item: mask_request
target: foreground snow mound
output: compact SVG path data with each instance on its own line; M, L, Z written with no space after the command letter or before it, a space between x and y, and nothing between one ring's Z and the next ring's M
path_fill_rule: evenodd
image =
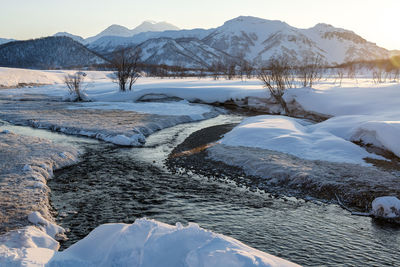
M400 219L400 201L397 197L389 196L385 196L383 197L379 197L375 199L372 203L372 215L378 218L389 219Z
M367 157L383 159L376 155L369 153L364 149L345 139L340 134L344 129L337 129L341 124L330 123L330 127L326 127L326 123L312 124L302 120L281 116L267 116L258 116L245 119L241 124L225 135L223 139L220 141L222 145L237 147L248 147L265 149L277 151L289 154L301 158L309 160L319 160L367 165L363 159Z
M188 266L228 266L232 267L239 266L298 266L292 263L249 247L234 239L202 229L196 224L190 224L185 227L178 223L176 227L151 220L141 219L131 225L123 224L107 224L100 226L94 230L85 238L64 251L55 254L48 264L50 266L161 266L169 267Z

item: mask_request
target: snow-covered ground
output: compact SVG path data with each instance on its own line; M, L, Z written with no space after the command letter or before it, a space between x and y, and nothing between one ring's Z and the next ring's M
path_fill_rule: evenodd
M365 192L396 187L398 177L367 166L364 157L383 159L356 145L351 141L362 141L391 151L400 157L400 147L397 139L400 134L399 108L400 84L373 84L371 79L364 78L357 81L345 80L340 88L331 80L321 81L312 88L296 88L288 90L285 97L289 101L294 99L306 110L333 116L324 122L313 124L307 121L280 116L261 116L247 119L224 137L219 144L209 148L210 156L229 164L243 167L247 173L267 178L269 184L289 183L312 190L322 190L329 193L344 192L348 199L365 196ZM0 110L1 117L15 123L93 137L118 144L135 145L143 143L145 136L157 130L180 123L209 118L218 114L212 107L187 103L199 101L204 103L223 102L230 100L238 101L247 97L269 99L269 95L258 80L233 81L191 78L179 79L140 78L132 92L119 93L116 84L111 81L109 72L88 72L84 90L93 102L75 104L50 101L65 98L67 91L63 83L64 75L74 71L40 71L0 68L0 87L16 87L24 83L33 87L0 90L1 105ZM42 209L26 209L23 214L31 225L10 232L0 237L0 265L95 266L123 265L152 266L159 264L173 266L291 266L288 262L248 247L233 239L204 230L195 225L183 226L170 226L153 221L141 220L132 225L114 224L100 226L85 239L63 252L56 252L58 244L54 239L56 234L62 234L62 230L52 223L50 215L45 208L47 204L45 180L51 171L53 165L37 161L22 164L11 161L3 161L27 177L28 184L21 183L21 195L32 190L43 192L37 195L44 204ZM25 160L19 152L26 150L14 148L30 143L11 133L0 133L0 144ZM158 102L133 102L143 97L156 99L163 96L180 98L187 101ZM39 94L49 101L24 101L18 102L12 101ZM56 154L58 160L73 160L75 153L66 151ZM352 185L349 192L347 181L344 177L350 177ZM12 138L21 139L18 145ZM23 202L27 198L18 196Z
M299 266L292 263L249 247L234 239L202 229L196 224L191 224L184 226L178 223L174 226L161 223L153 220L139 219L133 224L108 224L102 225L93 230L89 235L66 250L61 252L55 251L48 243L30 244L30 247L18 248L18 240L12 240L0 246L0 264L7 266L75 266L139 266L143 267L162 266L185 266L189 267L216 266L244 267L249 266ZM35 228L30 228L31 237L38 234ZM34 242L41 239L31 238Z
M375 84L367 74L357 79L344 79L340 87L334 78L323 79L315 84L314 88L296 88L290 89L284 94L288 103L294 99L304 110L334 117L318 125L303 127L301 134L302 138L292 138L292 142L298 141L291 152L290 146L282 147L282 138L270 140L268 148L272 149L280 147L277 151L285 152L308 159L313 159L317 157L327 160L333 160L343 156L342 162L351 158L350 162L363 164L362 157L372 156L363 149L356 148L351 142L360 142L373 145L391 151L400 157L400 145L396 140L400 133L400 109L398 103L400 96L400 85L392 82L381 84ZM94 102L81 104L72 108L101 109L105 110L114 109L161 115L186 115L195 120L204 119L206 113L211 111L204 106L197 106L184 101L168 103L136 103L137 99L156 99L162 97L175 97L193 102L200 101L205 103L224 102L229 100L238 101L250 97L248 104L263 105L253 99L270 98L269 94L257 79L245 80L221 80L189 78L181 79L140 78L134 86L134 90L129 92L119 92L116 84L110 80L111 72L88 72L85 86L85 91L89 97ZM0 84L37 83L53 83L49 86L0 90L0 98L23 99L26 95L41 94L51 97L64 98L67 92L63 83L64 74L72 71L38 71L0 68ZM275 124L276 131L270 132L272 127L267 125L268 135L279 136L278 132L295 121L288 119L283 123ZM310 153L298 153L306 146L309 151L314 150L314 156L310 158ZM331 142L334 139L342 144L333 150L333 146ZM251 144L245 143L250 146L257 146L258 141ZM325 149L328 141L331 149ZM352 158L356 150L358 156ZM262 127L258 124L258 133ZM314 141L318 134L318 142ZM266 147L264 142L260 147ZM279 119L283 122L284 118Z

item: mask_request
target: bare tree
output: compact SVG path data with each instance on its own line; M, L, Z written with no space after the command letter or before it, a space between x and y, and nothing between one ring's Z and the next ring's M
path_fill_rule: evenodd
M114 74L115 80L119 85L120 91L132 90L132 86L137 80L140 76L139 68L141 55L141 48L123 48L115 51L112 58L111 63L112 66L115 71Z
M86 75L86 73L81 72L77 72L74 74L68 74L64 77L64 81L67 87L70 94L73 98L73 100L78 102L80 101L84 101L84 95L82 91L82 84Z
M210 68L210 72L211 72L214 79L214 80L218 80L220 76L221 76L224 71L223 72L224 67L222 62L220 61L215 61L217 62L213 62Z
M355 79L357 84L358 84L357 73L357 65L354 63L349 63L347 66L347 77L350 79Z
M235 62L231 61L232 62L229 62L227 66L224 68L226 77L229 80L231 80L235 78L236 74L236 66Z
M378 83L383 83L384 81L384 69L382 67L378 66L379 67L374 68L372 75L373 73L373 82L377 84Z
M342 81L344 76L344 72L343 68L337 68L336 71L336 75L337 75L335 79L335 84L337 79L338 81L339 79L339 86L342 86Z
M261 68L258 77L263 83L264 87L268 88L269 92L274 98L281 106L284 110L287 115L290 115L290 112L287 106L286 102L283 97L284 93L287 88L292 88L294 83L293 74L293 69L289 62L287 58L283 57L278 57L276 58L272 58L265 67Z
M297 68L298 77L302 82L303 87L312 87L315 81L321 79L322 75L322 59L319 55L315 57L305 57L300 67Z

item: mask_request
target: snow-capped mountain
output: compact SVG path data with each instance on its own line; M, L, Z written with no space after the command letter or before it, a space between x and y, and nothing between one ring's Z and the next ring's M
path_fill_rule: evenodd
M177 39L180 38L196 38L200 40L210 34L214 29L204 30L206 29L194 29L190 30L171 30L159 32L154 31L144 32L139 33L130 37L104 36L95 41L88 44L87 46L91 49L100 53L107 53L113 51L116 47L131 46L138 45L150 39L165 38Z
M351 61L380 59L389 57L389 51L365 40L353 32L324 24L320 24L308 29L301 29L293 27L282 21L275 21L252 17L241 16L226 22L218 28L206 30L202 29L158 32L145 32L129 37L103 37L87 45L89 48L100 53L109 52L120 46L135 46L144 42L149 43L152 39L155 43L159 42L158 38L176 39L181 38L196 38L198 45L209 50L222 52L233 57L242 57L254 64L262 64L274 56L284 55L294 61L301 62L307 57L319 56L325 63L333 65ZM208 57L200 59L209 65L214 61L221 61L221 58L212 58ZM203 55L196 55L195 47L191 45L190 52L199 58ZM165 58L157 57L162 63L173 56L168 54Z
M71 34L67 32L59 32L55 34L52 36L57 37L62 36L69 37L74 40L78 42L83 44L84 42L85 44L85 39L80 36Z
M98 34L92 37L87 38L85 41L88 44L92 43L101 38L106 36L125 37L130 37L136 34L143 32L160 32L170 30L179 30L179 28L169 23L165 22L160 22L146 21L141 24L133 29L129 29L123 26L117 25L115 24L110 26Z
M151 39L144 42L139 45L142 51L142 61L148 64L160 64L190 68L207 68L217 59L230 59L230 56L221 51L212 48L206 45L196 38L181 38L177 39L167 38L158 38L154 39Z
M388 50L379 47L375 44L368 42L353 32L347 30L341 29L325 24L318 24L314 27L307 29L299 29L289 25L284 22L267 20L253 17L238 17L225 23L208 36L202 40L206 44L234 56L244 55L246 59L252 62L263 62L277 55L284 55L288 57L301 62L306 56L315 56L319 55L327 64L334 64L357 60L367 60L388 57Z
M117 25L112 25L97 35L83 40L78 36L63 32L55 35L60 36L66 36L86 45L87 48L102 55L108 55L117 48L140 46L143 51L143 61L152 64L162 64L193 68L207 67L218 61L223 62L227 60L244 59L254 65L261 65L273 57L283 55L291 59L295 62L301 63L307 57L319 56L324 63L332 65L353 61L384 59L390 57L391 52L368 41L351 31L334 27L327 24L318 24L313 27L306 29L295 28L282 21L261 19L261 18L241 16L226 22L218 28L206 29L180 30L173 25L165 22L158 23L147 21L133 29ZM10 62L17 62L12 57L16 53L10 50L11 58L3 51L2 58L4 64L6 56ZM71 51L71 56L74 57L73 52L64 47L64 51ZM31 59L25 58L29 64L33 64ZM65 65L55 64L61 67L68 67L69 63ZM45 47L37 48L44 51ZM89 59L88 64L93 64ZM76 44L70 45L76 48ZM88 49L86 53L92 53ZM19 61L24 65L26 62ZM40 61L40 57L35 58Z
M334 27L330 25L320 23L313 27L305 30L300 30L307 38L315 43L323 52L322 54L326 60L328 62L332 64L352 61L369 60L381 59L390 57L390 53L388 50L378 46L374 43L369 42L355 33L351 31Z
M79 67L85 67L93 65L106 63L106 61L100 56L94 53L81 44L68 37L60 36L58 37L49 37L25 41L15 41L0 45L0 66L9 67L31 68L44 69L60 68Z

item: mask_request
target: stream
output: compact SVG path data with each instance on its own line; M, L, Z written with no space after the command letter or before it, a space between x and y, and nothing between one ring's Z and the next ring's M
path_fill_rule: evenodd
M79 145L84 152L78 164L56 171L54 178L48 181L48 185L51 189L51 202L58 215L56 219L58 224L69 230L67 234L69 240L61 243L61 251L83 238L92 230L100 224L117 222L132 223L138 218L145 217L171 224L193 222L197 223L202 227L237 239L252 247L305 266L394 266L400 262L400 227L380 222L367 217L352 216L335 204L328 204L317 201L306 201L290 197L276 197L264 192L254 192L230 182L191 174L173 174L166 169L164 161L171 151L192 133L206 127L238 122L243 118L235 115L220 115L219 117L199 122L183 124L160 131L147 138L146 146L138 148L124 148L83 138L67 136L42 130L35 130L27 127L13 126L6 128L18 133L45 137L54 141L72 145Z

